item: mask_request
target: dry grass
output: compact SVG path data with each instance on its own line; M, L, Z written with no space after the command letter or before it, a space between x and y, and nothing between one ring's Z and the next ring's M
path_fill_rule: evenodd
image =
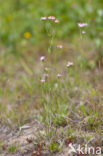
M22 56L16 58L10 54L5 57L5 53L0 54L0 86L1 84L0 93L1 98L0 101L0 120L3 125L7 125L12 128L17 128L18 129L23 125L27 123L31 123L34 118L45 124L45 127L40 137L40 140L44 141L43 148L47 148L49 151L53 152L58 151L62 149L61 145L67 138L71 138L72 142L81 143L85 143L87 138L90 139L92 138L97 139L97 146L100 142L99 139L103 134L103 105L102 86L101 79L103 75L103 72L99 70L95 63L95 60L91 58L92 50L88 50L92 44L87 42L83 43L83 47L80 49L81 44L76 45L75 40L73 46L65 44L65 48L61 51L57 50L57 55L50 54L33 50L33 47L29 52L28 48ZM44 67L48 67L50 69L48 72L49 76L46 82L43 85L40 81L41 77L44 72ZM68 60L74 62L74 66L67 69L66 64ZM44 63L40 62L40 55L45 55L46 59ZM62 73L62 77L58 79L56 76L58 73ZM38 112L35 117L35 111L38 110ZM90 60L94 62L91 66Z

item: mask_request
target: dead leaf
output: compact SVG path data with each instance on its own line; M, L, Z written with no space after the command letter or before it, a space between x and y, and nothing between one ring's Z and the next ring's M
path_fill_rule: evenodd
M26 140L28 143L32 143L33 140L31 138L27 138Z
M5 145L2 145L2 149L5 150L6 150L7 146L8 145L3 144Z
M65 141L65 145L67 146L72 142L71 138L67 138Z

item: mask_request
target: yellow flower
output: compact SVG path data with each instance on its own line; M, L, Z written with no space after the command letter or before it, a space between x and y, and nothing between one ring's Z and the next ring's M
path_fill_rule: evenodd
M30 32L25 32L24 35L25 38L28 39L32 36L31 35Z

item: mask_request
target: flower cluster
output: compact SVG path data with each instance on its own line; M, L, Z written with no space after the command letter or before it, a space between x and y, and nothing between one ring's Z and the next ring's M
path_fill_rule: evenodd
M49 75L48 73L49 69L50 68L46 67L44 68L44 72L42 76L40 81L42 82L40 83L45 83ZM69 67L74 65L73 62L68 61L66 67ZM41 56L40 58L40 62L41 60L44 64L45 58L45 56ZM59 73L55 76L58 78L61 78L63 75Z
M45 72L42 76L41 83L47 82L46 81L47 77L48 79L48 74L46 73Z
M53 16L49 16L48 19L51 20L55 20L55 17Z
M54 23L59 23L60 21L53 16L48 16L50 17L43 16L45 17L41 17L42 22L43 21L48 20L56 22Z
M86 23L78 23L78 27L82 28L83 27L88 26L88 24Z
M78 26L78 27L83 28L89 25L86 23L80 23L79 21ZM81 32L81 34L85 34L86 33L83 29Z
M49 68L44 66L45 60L45 56L41 56L40 59L40 61L44 64L42 64L44 68L44 73L43 73L40 81L42 82L40 83L45 83L47 80L49 76L48 72L49 74L48 70L49 72ZM60 23L58 22L60 21L53 16L45 17L47 16L45 16L40 18L42 19L40 20L45 21L45 20L54 21L56 23ZM74 65L74 63L69 61L68 61L66 65L66 67L71 68L69 67ZM84 27L88 25L87 23L78 23L79 28L80 27ZM59 44L56 46L56 48L61 49L63 48L63 45ZM56 76L57 78L61 78L63 75L59 73L57 73ZM86 31L82 30L82 34L85 34L85 32ZM53 33L55 33L55 30L50 31Z

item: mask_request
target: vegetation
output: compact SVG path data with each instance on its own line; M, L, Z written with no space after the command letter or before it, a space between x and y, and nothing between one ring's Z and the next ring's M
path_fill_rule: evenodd
M63 2L48 0L39 1L27 0L14 0L16 1L10 0L1 3L0 16L0 68L0 124L8 126L12 129L21 129L22 125L33 121L35 117L40 123L44 123L45 127L38 137L40 140L44 141L43 146L43 150L46 148L52 153L58 152L62 150L64 144L68 144L71 142L77 142L77 136L82 136L87 143L92 138L98 135L101 137L103 134L103 95L102 78L103 74L102 70L103 66L103 4L103 0L86 0L88 1L81 0L77 1L71 0L64 0ZM16 144L10 145L7 149L8 153L13 153L17 150ZM2 152L3 145L3 141L0 140L0 152ZM97 138L96 147L100 142L98 138ZM38 146L39 152L41 152L41 146Z

